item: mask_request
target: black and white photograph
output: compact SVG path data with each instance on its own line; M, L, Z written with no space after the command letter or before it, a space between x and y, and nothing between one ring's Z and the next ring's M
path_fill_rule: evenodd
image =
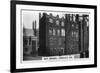
M59 12L38 11L32 10L34 11L26 10L22 10L22 14L23 28L23 59L24 61L31 60L42 60L43 57L46 57L43 59L48 59L49 56L51 60L52 59L56 59L56 56L59 56L59 58L67 58L67 55L69 56L68 58L89 58L89 14L83 14L85 13L78 14L80 13L73 13L61 12L57 11ZM53 56L55 57L52 57Z
M96 43L96 6L81 5L69 4L51 3L33 2L16 1L12 2L12 13L11 22L12 20L11 29L12 33L11 49L11 66L12 70L19 71L33 71L50 70L67 69L80 68L95 67L97 66L97 62L96 50L97 52Z

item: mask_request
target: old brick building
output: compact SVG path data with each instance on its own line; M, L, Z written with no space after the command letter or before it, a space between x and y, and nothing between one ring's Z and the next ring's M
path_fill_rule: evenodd
M65 16L59 17L59 15L55 16L54 17L52 13L48 14L47 13L43 13L43 15L39 20L39 47L38 52L40 56L49 56L64 55L77 54L81 54L81 55L83 58L85 53L85 57L87 53L88 54L89 38L89 29L87 25L88 25L88 17L90 16L86 15L72 14L65 14Z
M65 44L65 21L64 17L60 18L59 19L59 15L55 16L54 16L51 14L47 15L49 14L43 13L43 16L40 20L40 25L39 30L40 28L40 34L39 32L40 36L39 37L40 41L40 45L39 49L40 47L39 51L40 55L48 56L49 55L51 56L54 55L52 56L57 55L63 55L64 54Z

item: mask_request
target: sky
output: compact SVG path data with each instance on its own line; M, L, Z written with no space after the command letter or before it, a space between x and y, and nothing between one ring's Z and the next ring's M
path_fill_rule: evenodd
M39 26L39 13L43 13L43 11L39 12L40 11L22 11L22 23L25 28L32 29L32 25L33 21L37 20L36 21L36 27L38 30ZM44 12L48 14L52 13L54 17L55 16L58 14L59 16L60 17L64 16L64 13L58 12Z
M39 12L33 11L22 11L22 18L23 26L26 28L32 29L32 25L33 21L37 20L36 21L36 28L40 27L39 26Z

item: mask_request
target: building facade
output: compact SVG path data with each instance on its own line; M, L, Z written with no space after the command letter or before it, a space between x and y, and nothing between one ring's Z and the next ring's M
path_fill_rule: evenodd
M55 16L51 15L53 14L48 15L45 13L44 13L42 18L40 20L40 25L39 30L40 28L40 34L39 32L40 36L39 35L40 43L40 48L39 46L40 50L39 48L40 54L41 55L45 54L44 55L44 56L49 55L51 56L62 55L64 54L65 44L65 21L64 17L60 18L59 19L59 15ZM42 50L43 48L43 52Z
M65 14L65 16L59 17L59 15L53 16L53 14L52 13L48 14L47 13L43 13L43 15L44 16L40 17L39 22L39 47L38 52L40 56L56 56L65 55L76 54L80 54L83 58L83 54L84 52L86 57L86 53L88 54L89 38L89 29L87 25L88 25L88 17L90 16L86 15L72 14Z

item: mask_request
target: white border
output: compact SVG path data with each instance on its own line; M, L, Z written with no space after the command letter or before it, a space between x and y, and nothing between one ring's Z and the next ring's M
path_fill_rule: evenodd
M83 65L94 64L94 10L92 9L78 8L73 8L57 7L43 6L26 5L16 5L16 67L17 69L30 68L34 68L47 67L62 66L66 66L79 65ZM49 61L51 62L46 61L48 62L42 61L37 61L25 62L21 63L20 60L21 62L21 39L20 41L21 37L20 36L22 35L21 24L21 19L20 14L21 16L20 11L22 9L29 9L33 10L31 9L38 10L36 9L41 10L47 10L62 11L67 11L65 12L69 11L74 12L79 12L80 14L80 11L83 15L84 12L89 13L89 57L90 55L89 59L79 59L69 60L65 60L61 62L62 61L56 61L58 62L52 61L53 62Z

